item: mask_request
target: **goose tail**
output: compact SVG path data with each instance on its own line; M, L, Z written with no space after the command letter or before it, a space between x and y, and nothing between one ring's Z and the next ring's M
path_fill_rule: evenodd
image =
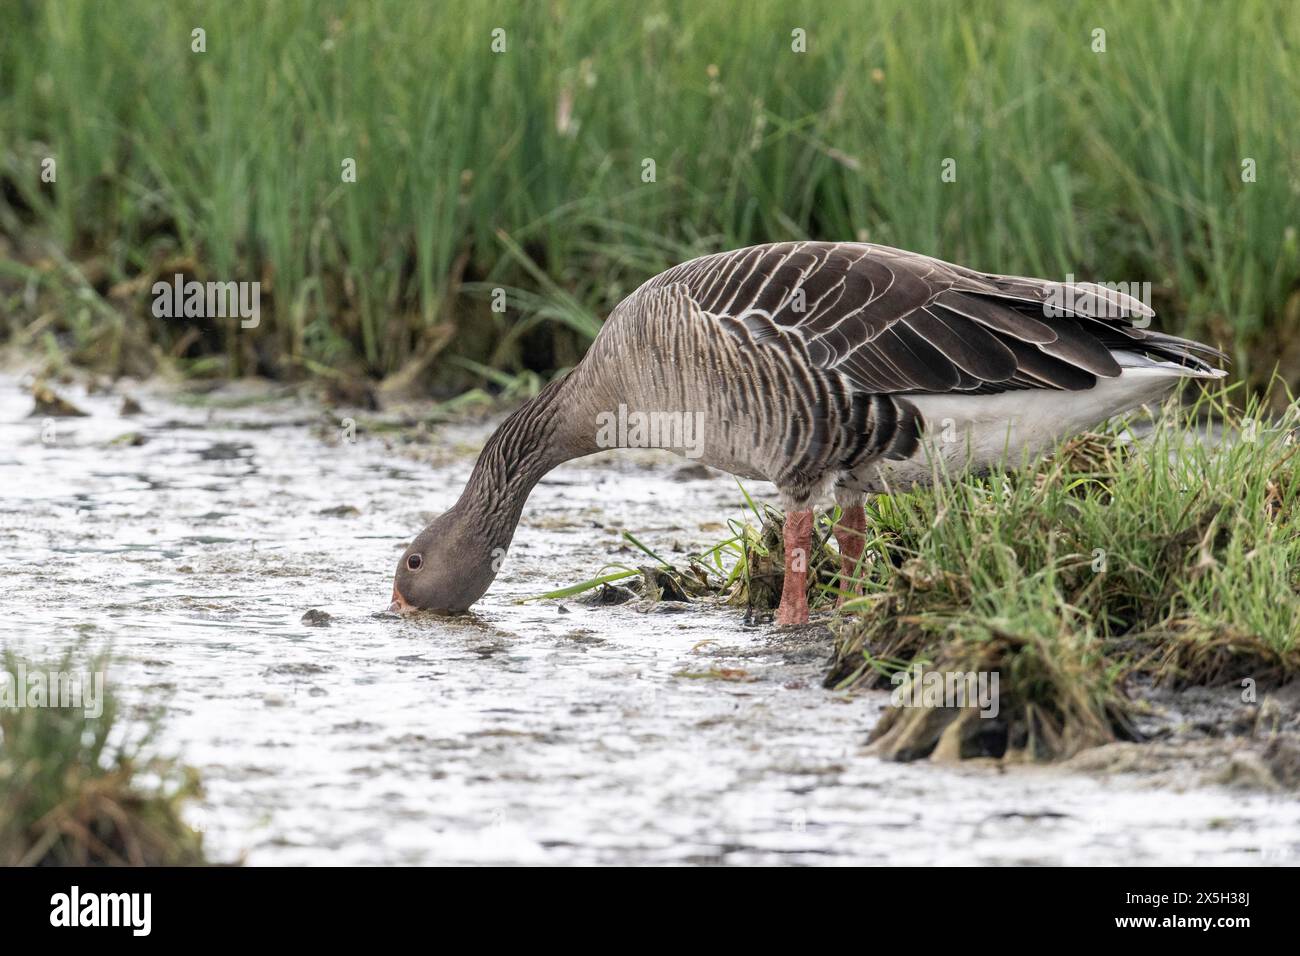
M1121 369L1162 370L1173 376L1203 379L1218 379L1227 376L1227 370L1211 363L1228 363L1228 356L1222 350L1194 340L1159 332L1143 330L1142 338L1131 343L1125 348L1111 350Z

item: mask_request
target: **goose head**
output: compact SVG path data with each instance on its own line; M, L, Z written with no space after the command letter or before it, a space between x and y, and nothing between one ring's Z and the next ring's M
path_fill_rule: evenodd
M487 591L498 571L505 551L504 547L492 547L487 536L454 507L430 523L409 545L399 561L394 578L390 611L401 613L417 610L429 610L447 613L463 613Z

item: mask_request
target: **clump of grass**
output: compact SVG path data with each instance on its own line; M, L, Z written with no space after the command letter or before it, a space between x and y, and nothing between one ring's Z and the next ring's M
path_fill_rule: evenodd
M731 536L695 558L695 564L716 569L714 580L717 594L729 604L745 607L749 618L764 617L778 606L783 589L785 560L783 531L784 515L771 505L755 503L742 484L740 488L746 506L741 519L729 519ZM808 561L807 596L810 608L827 607L835 600L839 569L838 555L829 544L834 515L819 515L815 524Z
M1088 629L1072 630L1065 620L1056 634L1033 630L1038 621L1009 619L997 624L972 616L954 621L943 642L936 646L933 661L924 661L919 669L904 673L898 688L906 696L926 674L999 674L997 715L982 716L977 707L891 707L872 729L869 740L873 753L898 761L930 757L948 760L982 757L1035 760L1069 756L1085 748L1133 736L1130 720L1132 708L1101 656L1099 643Z
M523 600L559 599L570 597L620 582L627 584L646 601L683 600L706 597L745 608L747 620L767 619L780 602L784 581L783 514L773 506L756 504L741 484L740 489L744 502L741 519L727 519L731 535L703 552L690 557L683 568L672 565L627 531L622 534L625 541L654 560L655 564L636 567L620 564L607 565L589 579ZM818 516L808 562L807 596L810 608L830 607L839 593L839 556L829 544L835 514Z
M181 807L200 792L196 773L152 752L152 730L133 741L125 739L116 701L105 687L102 714L93 718L80 708L27 707L0 708L0 866L57 865L191 865L205 862L201 836L181 819ZM9 675L17 673L19 658L9 650L0 659ZM103 655L90 660L87 670L104 672L108 660ZM54 671L71 672L73 655L68 653Z
M847 606L828 683L840 687L878 685L914 661L958 671L998 670L1002 681L1001 740L970 742L948 727L954 715L892 715L877 733L882 751L897 757L925 756L950 734L942 753L1025 751L1039 757L1068 755L1081 747L1128 734L1126 680L1137 673L1173 685L1233 683L1248 677L1265 686L1291 680L1300 669L1300 524L1295 433L1300 415L1293 403L1279 419L1266 419L1261 398L1237 413L1220 391L1183 408L1169 404L1139 441L1124 426L1063 444L1052 457L984 477L942 475L936 487L879 498L873 503L874 557L863 570L864 597Z

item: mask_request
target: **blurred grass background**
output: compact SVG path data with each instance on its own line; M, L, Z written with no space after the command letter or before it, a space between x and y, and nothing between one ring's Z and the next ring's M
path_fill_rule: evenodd
M0 324L4 336L119 371L135 371L164 355L206 374L357 374L453 390L484 380L485 370L542 372L574 363L610 308L648 276L696 253L789 238L863 239L912 249L990 271L1151 283L1160 325L1227 347L1239 373L1262 383L1277 364L1292 387L1300 383L1300 17L1288 2L1084 3L722 2L262 2L7 0L0 55ZM199 279L262 281L262 326L152 318L151 281L178 271ZM42 158L57 160L57 183L40 182ZM488 308L493 288L509 291L504 315ZM190 52L194 28L206 30L206 53ZM794 29L807 31L807 53L791 52ZM341 163L356 159L357 182L343 183ZM956 183L940 180L945 158L956 160ZM643 159L655 160L656 182L642 182ZM505 30L506 52L491 52L495 28ZM1243 160L1255 160L1256 182L1242 182ZM1095 29L1105 29L1106 53L1093 52Z

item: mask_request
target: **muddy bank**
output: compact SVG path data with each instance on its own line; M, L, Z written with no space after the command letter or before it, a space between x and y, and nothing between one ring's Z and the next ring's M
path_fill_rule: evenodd
M544 480L532 497L501 579L471 616L400 619L384 613L393 565L412 533L455 499L490 422L463 422L348 434L346 419L365 425L366 413L324 409L292 393L243 383L191 396L154 384L91 394L69 387L63 396L86 415L57 419L52 437L18 377L0 377L0 473L4 590L0 603L6 644L57 649L83 637L113 647L118 659L109 679L141 717L160 705L170 714L163 744L202 772L207 795L193 813L215 858L246 856L250 863L614 862L1115 863L1293 862L1300 858L1300 808L1290 792L1163 779L1152 767L1024 766L894 764L863 753L867 733L888 704L888 691L843 694L821 687L832 642L823 626L787 631L745 626L743 612L706 603L587 605L575 599L521 605L514 600L587 578L606 563L637 560L621 533L628 530L673 562L715 542L725 518L741 516L741 497L729 478L680 474L681 461L653 453L611 453L565 466ZM128 392L140 411L122 414Z
M1066 762L1069 769L1093 773L1123 773L1143 776L1149 785L1166 787L1225 786L1242 791L1259 790L1295 794L1300 791L1300 685L1292 684L1259 694L1257 700L1242 700L1256 695L1239 687L1169 689L1142 683L1133 690L1145 712L1136 724L1142 743L1121 742L1087 750Z

